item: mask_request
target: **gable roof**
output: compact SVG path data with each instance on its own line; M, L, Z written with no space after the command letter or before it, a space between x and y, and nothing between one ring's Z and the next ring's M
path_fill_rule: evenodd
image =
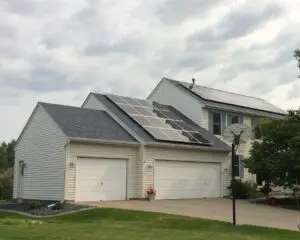
M272 113L282 115L287 115L287 112L286 112L265 100L263 99L257 98L236 93L220 90L199 85L194 85L192 89L190 89L191 83L184 82L166 78L161 79L166 80L174 84L179 87L183 88L192 94L207 102L210 102L230 105L233 106L237 106L245 108L257 110L269 113Z
M134 138L104 111L61 105L46 103L38 103L43 107L58 126L68 137L73 138L100 140L122 141L131 142L137 142Z
M95 97L111 112L118 118L127 126L141 139L147 144L152 143L163 144L163 143L155 139L142 127L130 117L115 104L111 101L107 95L95 93L91 93L89 94ZM190 119L173 107L171 106L167 106L172 112L181 117L184 121L189 123L191 125L196 128L198 132L209 140L212 145L210 146L203 146L197 145L194 147L209 149L219 150L226 151L231 151L228 145L222 141L217 137L205 129L199 126ZM174 143L171 145L183 145L183 143Z

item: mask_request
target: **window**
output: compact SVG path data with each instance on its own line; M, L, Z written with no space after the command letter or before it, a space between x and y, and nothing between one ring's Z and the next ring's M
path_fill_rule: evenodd
M214 112L213 115L213 134L217 135L221 135L221 113Z
M234 161L234 175L238 177L243 178L244 176L244 165L243 156L241 155L236 155Z
M236 124L237 123L241 123L241 117L238 115L228 115L228 120L227 125Z
M22 160L20 163L20 170L21 176L24 176L24 172L25 164Z

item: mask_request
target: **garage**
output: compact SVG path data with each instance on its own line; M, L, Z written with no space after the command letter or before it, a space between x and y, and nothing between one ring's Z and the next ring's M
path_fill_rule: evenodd
M76 165L76 179L75 200L79 202L86 201L96 201L119 200L126 200L126 191L127 161L123 159L116 159L82 158L78 158Z
M157 160L155 164L155 187L157 192L156 199L174 199L197 198L216 198L221 196L220 164L216 163L191 162L183 161L169 161Z

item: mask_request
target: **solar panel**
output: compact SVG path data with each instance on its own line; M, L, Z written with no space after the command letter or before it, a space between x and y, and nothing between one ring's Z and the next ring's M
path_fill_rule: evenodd
M190 90L190 85L192 84L185 82L180 82L180 85L193 92L199 96L207 100L221 102L219 103L224 103L241 106L244 107L258 109L264 111L272 112L282 114L286 114L286 112L282 110L270 103L263 99L256 98L239 94L215 89L202 86L196 85Z
M155 102L151 102L146 100L124 97L113 95L107 95L111 101L115 104L127 114L157 140L178 142L187 143L199 144L204 145L210 145L209 141L197 131L197 129L186 122L179 116L171 110L166 106Z

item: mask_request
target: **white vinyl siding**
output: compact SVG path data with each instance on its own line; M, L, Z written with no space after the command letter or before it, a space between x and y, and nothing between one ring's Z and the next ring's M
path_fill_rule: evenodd
M251 128L252 126L251 121L251 117L249 116L244 116L243 121L244 124Z
M65 157L65 150L64 146L66 142L66 135L61 131L42 106L38 105L32 117L29 121L15 149L14 186L13 197L16 198L30 199L49 200L63 200L64 190L64 179ZM23 161L27 165L24 169L23 184L23 192L22 196L18 196L19 161Z
M96 97L90 94L82 106L82 108L86 108L98 110L105 110L106 108Z
M177 109L196 123L202 127L202 122L203 118L202 113L202 109L204 105L198 97L192 95L186 90L175 85L167 80L163 80L160 84L152 93L148 98L148 100L158 102L162 104L170 105Z
M209 110L205 108L202 108L202 126L204 129L209 130Z
M105 145L86 143L71 143L67 146L67 155L66 180L65 199L71 201L75 201L76 168L77 158L96 158L111 159L113 162L113 159L123 159L127 161L127 199L134 198L138 198L142 197L141 186L142 182L141 169L141 165L139 162L139 151L138 147L123 146L111 145Z
M145 159L146 161L144 165L144 179L143 186L144 192L149 186L154 185L155 178L154 180L155 170L155 162L160 160L167 161L179 161L192 162L213 163L220 164L220 179L221 191L220 196L224 196L228 195L228 191L227 187L228 187L230 183L229 174L228 167L229 169L228 162L228 153L220 152L209 151L199 150L188 150L172 148L152 147L145 147Z

